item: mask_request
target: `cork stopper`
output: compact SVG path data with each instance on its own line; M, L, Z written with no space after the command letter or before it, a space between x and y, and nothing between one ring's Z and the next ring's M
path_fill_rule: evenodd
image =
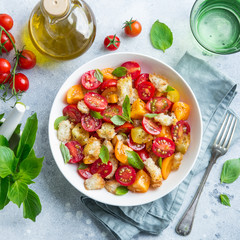
M56 17L60 17L66 14L69 9L69 0L43 0L43 6L45 10L48 14L53 16Z

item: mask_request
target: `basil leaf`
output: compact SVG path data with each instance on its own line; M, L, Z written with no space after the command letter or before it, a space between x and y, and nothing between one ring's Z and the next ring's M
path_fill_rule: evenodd
M150 39L152 44L154 48L162 50L163 52L171 46L173 41L173 36L171 31L168 27L168 26L163 23L159 22L159 20L157 20L152 26L150 33Z
M233 182L239 177L240 173L240 158L238 159L234 159L228 160L224 163L221 174L221 183L231 183Z
M4 117L4 113L3 113L1 114L0 115L0 120Z
M91 116L97 119L103 119L103 116L98 112L91 110L90 113Z
M0 146L4 146L9 147L9 143L7 139L2 135L0 135Z
M127 68L123 67L119 67L113 70L115 71L112 72L112 76L113 75L117 77L122 77L126 75L127 73Z
M130 104L130 100L128 95L126 95L122 106L123 112L123 116L127 118L128 119L130 119L130 108L131 108Z
M57 130L58 130L59 124L61 122L69 118L67 117L69 116L61 116L57 118L54 123L54 129Z
M126 151L127 155L127 157L129 165L130 165L135 168L139 169L143 169L144 168L144 164L142 160L136 152L132 151Z
M106 164L109 160L109 153L108 149L105 145L101 145L103 146L101 147L99 157L102 161L102 162Z
M71 158L70 152L68 148L62 143L60 145L60 149L65 163L68 163Z
M127 121L122 118L120 117L122 116L116 115L111 118L112 123L113 123L118 126L124 125L123 124Z
M35 222L36 216L39 215L42 209L42 208L39 197L38 196L33 190L29 189L27 195L27 196L23 203L23 217L26 218L30 219Z
M10 182L9 177L5 177L7 178L0 178L0 210L1 210L9 203L9 199L8 199L7 195L10 184Z
M19 180L17 180L11 185L8 192L8 196L9 200L10 200L14 203L18 205L18 207L20 207L23 201L26 199L28 191L28 187L27 184Z
M9 148L5 146L0 146L0 177L4 178L9 175L11 174L11 176L14 172L16 168L16 160L14 154L14 152Z
M157 116L159 114L156 114L152 113L154 114L149 113L144 115L144 116L148 118L153 118Z
M162 169L162 159L163 158L159 157L158 162L160 168Z
M87 165L82 162L82 163L79 164L78 169L82 169L83 170L89 167L87 166L89 165Z
M227 195L223 194L221 194L220 197L221 204L228 206L232 206L230 204L230 201Z
M38 126L38 121L36 113L35 113L30 117L28 118L22 133L17 150L16 157L20 159L19 160L20 162L27 157L30 152L31 151L35 141L36 137L37 130Z
M116 195L120 195L118 196L123 195L127 193L128 193L128 188L124 186L120 186L116 188Z
M176 90L172 87L168 85L166 91L165 92L175 91Z
M96 69L94 73L94 77L100 82L102 83L103 81L103 76L102 72L98 69Z

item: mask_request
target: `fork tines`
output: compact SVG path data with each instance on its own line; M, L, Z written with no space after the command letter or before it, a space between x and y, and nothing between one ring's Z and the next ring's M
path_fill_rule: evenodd
M237 117L231 113L227 113L224 119L224 120L215 140L214 145L216 147L221 147L226 149L227 150L229 148L233 135L234 134L237 122Z

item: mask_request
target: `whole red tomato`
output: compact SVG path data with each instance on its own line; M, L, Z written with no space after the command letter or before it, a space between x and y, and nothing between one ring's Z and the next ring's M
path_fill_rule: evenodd
M19 60L19 66L23 69L29 69L33 68L36 64L36 57L34 53L32 51L28 50L23 50L21 53Z
M17 73L15 76L15 88L16 92L22 92L28 90L29 86L29 81L27 77L23 74L21 73ZM12 77L10 81L12 81L10 85L11 88L13 88L13 80Z
M120 40L116 35L116 34L114 35L110 35L105 38L104 43L105 48L111 51L117 50L119 48L120 44Z
M142 27L140 23L141 22L139 22L136 20L134 20L130 19L130 21L126 21L124 27L125 32L128 36L132 37L136 37L137 36L141 33Z
M6 73L10 72L11 66L8 60L3 58L0 58L0 74Z
M0 84L2 84L5 83L3 84L7 83L10 78L10 71L6 73L0 73Z
M11 51L13 48L13 46L10 40L4 31L2 31L1 41L2 45L4 42L4 48L1 50L4 52L6 52L7 49L7 52ZM10 36L13 42L15 43L15 40L13 36L9 31L8 33Z
M5 30L9 31L11 29L13 25L13 21L12 17L7 14L0 14L0 26L4 27L5 29Z

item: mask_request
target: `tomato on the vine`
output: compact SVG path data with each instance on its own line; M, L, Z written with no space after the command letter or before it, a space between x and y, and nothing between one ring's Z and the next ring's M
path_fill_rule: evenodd
M135 20L131 20L133 19L131 17L130 21L126 21L124 24L124 29L126 34L131 37L135 37L139 35L141 33L142 27L139 21Z
M12 17L7 14L0 14L0 26L4 27L5 29L5 30L9 31L11 29L13 25L13 21Z
M23 92L28 90L29 86L29 81L27 77L23 74L21 73L17 73L15 76L14 85L16 92ZM11 78L10 80L11 84L10 82L10 87L13 88L13 78Z
M1 42L1 44L3 44L2 52L6 52L7 49L7 52L10 52L13 48L12 42L11 41L7 35L4 31L2 31ZM15 40L13 36L9 31L8 33L10 36L13 42L15 43Z
M36 64L36 57L34 53L32 51L28 50L24 50L20 52L21 56L20 54L19 61L19 66L23 69L29 69L33 68Z
M3 84L4 82L4 84L8 82L10 78L10 71L6 73L0 73L0 84Z
M116 34L114 35L110 35L105 38L104 43L105 48L111 51L117 50L119 48L120 44L120 40L116 35Z
M11 68L11 66L8 60L3 58L0 58L0 74L2 74L10 72Z

